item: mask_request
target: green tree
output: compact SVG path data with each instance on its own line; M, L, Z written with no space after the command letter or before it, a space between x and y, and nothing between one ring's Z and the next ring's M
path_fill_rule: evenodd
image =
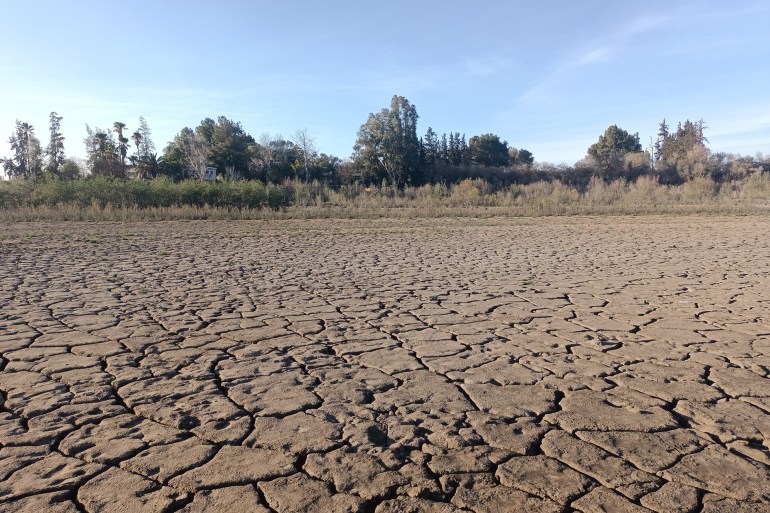
M42 173L42 149L39 141L34 133L34 127L28 123L17 121L15 129L9 140L10 147L13 152L13 156L2 160L2 164L6 175L10 178L18 178L35 179L39 178Z
M468 147L465 140L465 135L461 135L458 131L452 135L450 132L450 160L452 165L459 166L466 162L467 159L466 154L468 151Z
M654 145L654 158L656 162L661 161L663 154L663 147L670 136L669 131L669 127L664 118L659 126L658 137Z
M328 155L324 153L320 153L315 160L311 175L313 179L317 179L336 184L338 183L338 169L342 162L338 157L332 155Z
M710 153L706 145L708 141L704 134L706 127L703 120L693 122L688 119L683 123L679 123L675 132L670 133L664 118L659 129L658 139L655 144L655 167L663 182L672 182L680 180L689 180L709 174L708 165Z
M137 131L141 134L141 141L140 148L137 148L137 152L140 157L144 156L145 157L155 152L156 150L155 146L151 138L151 131L144 117L140 116L139 119L139 127Z
M638 133L632 135L616 125L610 125L594 144L588 148L588 154L596 160L596 174L607 181L623 177L630 178L626 174L626 154L638 153L642 151Z
M19 132L20 139L24 141L24 145L26 156L26 162L30 174L34 174L35 165L34 161L35 155L35 150L33 141L36 140L34 132L34 127L28 123L24 122L19 125L18 133Z
M51 112L49 117L50 121L50 137L45 153L48 159L45 171L54 175L58 175L65 160L64 149L64 137L61 132L61 120L64 119L55 112Z
M508 164L508 145L506 141L501 141L497 135L489 133L471 137L468 144L468 150L470 153L470 160L473 164L488 166L504 166Z
M213 118L209 118L207 117L201 121L199 125L195 128L195 132L203 137L207 141L210 143L212 142L215 128L217 123Z
M439 151L440 155L440 159L443 163L448 165L450 162L450 158L449 147L447 138L446 133L443 133L440 144L440 149Z
M534 157L532 153L528 150L524 149L518 149L513 147L508 150L509 156L509 163L512 165L522 165L529 166L534 163Z
M87 137L84 139L87 155L87 161L91 174L117 177L121 176L121 168L118 156L116 144L111 132L97 127L93 129L86 124Z
M256 144L252 136L246 133L239 122L233 121L221 115L215 123L211 118L204 119L195 132L210 144L210 161L217 168L218 174L224 174L228 168L232 169L241 176L245 176L248 171L250 158Z
M74 179L79 177L83 174L80 166L74 159L70 158L66 158L63 162L59 169L58 175L62 178L69 179Z
M464 134L461 136L459 132L450 132L448 144L448 160L451 165L458 166L469 162L468 155L468 146L466 143Z
M186 166L183 152L182 152L180 140L181 134L176 136L172 141L168 143L161 158L163 160L164 164L161 169L161 173L172 179L177 180L184 178L184 171ZM184 130L189 130L192 132L188 127Z
M371 113L366 122L360 127L354 149L354 158L357 164L372 177L383 176L393 184L399 186L417 181L419 170L419 143L416 130L418 116L416 109L405 97L393 96L390 107L382 109L379 113Z
M266 182L278 183L287 178L293 176L293 164L299 160L298 150L293 142L286 140L280 135L272 136L267 133L262 133L250 159L250 170L252 177Z
M464 132L458 141L458 148L460 160L459 164L466 165L471 164L471 157L469 147L466 141L466 137Z
M86 136L83 140L85 146L88 163L90 167L90 162L94 157L97 153L97 150L95 136L95 132L86 122L85 126Z
M257 145L253 137L244 131L240 123L231 120L221 115L216 121L211 118L206 118L193 130L189 128L183 129L166 148L163 157L169 170L173 169L175 175L181 173L185 167L196 177L201 177L207 165L217 167L217 175L228 176L253 177L249 175L253 170L252 161L257 152ZM195 153L195 167L191 167L189 154ZM205 152L206 166L201 167L201 158ZM142 145L146 142L147 136L143 134ZM200 146L204 147L206 151L199 151Z
M438 137L430 126L427 130L422 143L424 157L423 158L424 164L429 167L434 167L439 159L440 149L440 145Z

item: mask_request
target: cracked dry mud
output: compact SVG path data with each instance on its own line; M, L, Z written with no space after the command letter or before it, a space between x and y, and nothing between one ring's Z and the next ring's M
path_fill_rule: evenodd
M770 512L770 221L763 218L645 217L506 220L211 222L112 224L19 224L0 228L0 510L7 512L453 512Z

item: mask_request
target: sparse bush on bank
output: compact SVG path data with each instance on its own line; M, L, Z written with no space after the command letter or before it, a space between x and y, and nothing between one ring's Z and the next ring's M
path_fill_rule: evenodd
M37 182L22 180L0 182L0 219L8 221L46 220L149 220L176 219L241 219L331 217L432 217L442 215L511 215L526 216L549 215L661 213L674 212L761 212L770 210L770 173L760 173L741 181L719 183L707 178L697 178L679 185L662 185L653 177L643 176L632 182L617 180L609 183L594 177L584 189L557 181L540 181L528 184L494 185L480 178L466 179L452 185L441 183L399 188L390 185L370 186L354 183L335 188L319 182L286 181L282 184L264 184L258 181L209 182L191 181L173 182L167 179L132 181L99 177L75 180L46 180Z

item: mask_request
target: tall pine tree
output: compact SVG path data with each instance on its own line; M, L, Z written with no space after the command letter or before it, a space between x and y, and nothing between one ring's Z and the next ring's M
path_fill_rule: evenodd
M49 143L44 153L48 159L46 166L45 171L58 176L65 159L64 150L64 137L61 132L61 120L64 119L55 112L50 112L50 129L49 127L50 136Z

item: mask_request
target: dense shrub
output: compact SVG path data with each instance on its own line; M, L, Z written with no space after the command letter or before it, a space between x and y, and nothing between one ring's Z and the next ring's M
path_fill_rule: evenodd
M176 206L215 207L242 209L283 208L288 206L290 197L283 186L251 181L225 182L204 182L189 180L176 183L166 178L159 178L152 180L127 181L105 177L92 177L87 179L69 180L54 179L37 182L18 180L0 183L0 208L14 208L22 206L42 206L73 205L84 208L94 205L104 208L108 205L115 207L134 207L139 209Z
M707 177L699 177L677 185L661 183L661 177L641 176L634 182L622 180L606 182L595 176L582 185L583 176L575 175L576 185L557 179L507 185L496 184L480 178L468 178L452 185L441 183L399 188L387 183L380 185L346 184L337 189L317 181L307 183L288 181L278 185L256 181L210 182L190 181L175 182L162 178L146 181L131 181L100 177L72 180L0 181L0 218L14 220L55 219L91 220L106 219L244 219L286 217L368 217L394 213L396 208L408 215L467 215L466 210L498 209L497 214L514 215L562 215L566 214L679 212L683 209L714 212L765 211L770 207L770 173L757 171L743 180L718 183Z

